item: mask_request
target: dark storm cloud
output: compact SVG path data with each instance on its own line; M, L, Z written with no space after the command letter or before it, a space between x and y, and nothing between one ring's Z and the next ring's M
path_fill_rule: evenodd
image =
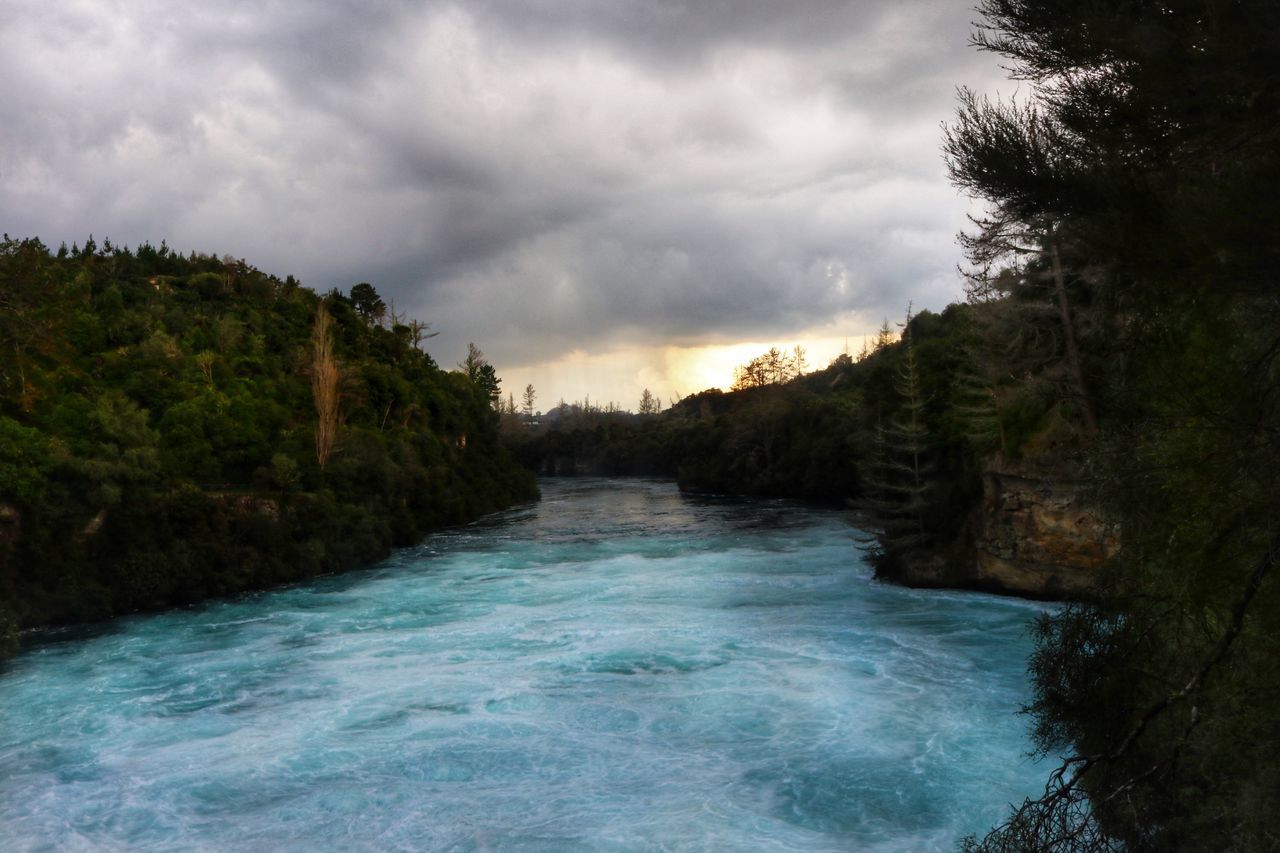
M937 152L938 122L949 116L955 85L994 80L991 64L966 48L968 7L956 3L807 0L445 2L206 2L181 8L154 0L113 3L13 0L0 33L0 224L11 233L36 234L53 243L106 235L119 242L166 239L174 247L232 254L321 290L365 280L444 333L436 341L445 364L475 339L500 363L519 364L612 345L782 337L856 311L870 318L899 313L908 297L935 307L957 294L953 232L963 225L964 205L946 184Z

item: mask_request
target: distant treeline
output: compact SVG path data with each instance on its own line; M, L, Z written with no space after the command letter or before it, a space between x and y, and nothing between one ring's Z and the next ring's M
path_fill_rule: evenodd
M519 461L544 475L651 475L675 477L682 488L695 491L796 498L851 506L879 533L873 555L880 573L892 577L913 555L963 550L971 516L981 496L984 459L993 454L1015 460L1028 451L1042 460L1066 453L1078 443L1077 430L1069 422L1075 407L1054 362L1017 345L997 360L981 342L997 313L984 306L952 305L941 313L908 314L895 333L886 322L874 345L855 357L843 354L824 369L801 375L780 371L773 381L755 382L731 392L709 390L684 398L661 414L643 415L568 406L533 427L506 430L505 437Z
M96 619L140 609L190 602L366 563L443 525L459 523L537 494L533 478L500 447L491 388L462 372L443 371L421 347L425 325L392 315L368 283L323 296L231 258L181 253L145 244L133 250L102 243L50 251L37 240L5 238L0 245L0 621L11 644L16 627Z

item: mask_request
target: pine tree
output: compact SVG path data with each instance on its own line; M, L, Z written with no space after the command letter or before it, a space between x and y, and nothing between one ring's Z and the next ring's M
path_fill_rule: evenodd
M908 307L902 340L903 356L893 385L898 396L896 411L887 424L882 422L876 429L874 447L863 477L863 497L859 506L877 531L882 563L885 567L892 565L909 553L927 547L931 541L925 518L930 488L931 460L931 437L925 421L926 401L922 392L918 365L910 330L912 314Z

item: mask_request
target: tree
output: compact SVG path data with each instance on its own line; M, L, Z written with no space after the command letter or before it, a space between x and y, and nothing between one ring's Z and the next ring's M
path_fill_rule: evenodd
M379 323L386 314L387 306L378 294L375 288L369 282L361 282L352 287L349 299L356 311L367 323Z
M897 336L894 334L886 317L883 321L881 326L878 330L871 349L872 354L880 352L894 343Z
M788 379L798 378L804 374L808 366L806 349L800 345L795 345L787 365L788 373Z
M317 462L321 470L325 469L334 448L341 420L340 405L340 386L342 378L342 370L333 352L332 319L324 302L319 302L311 336L312 355L311 370L311 388L317 416L315 432L315 445Z
M348 298L318 296L233 258L140 246L135 255L115 242L51 254L38 240L0 240L0 503L0 602L0 656L7 651L15 629L92 619L237 592L377 560L393 545L408 545L428 530L469 520L532 492L532 476L519 469L498 445L498 425L471 381L440 370L429 357L408 347L408 335L362 322ZM478 453L451 453L464 445Z
M1280 67L1280 6L1270 0L1180 0L1102 4L1036 0L983 0L974 44L1002 55L1023 88L1019 101L993 103L966 90L944 143L954 183L989 205L965 245L977 263L1023 257L1011 265L1028 287L1043 283L1063 338L1062 351L1087 432L1098 431L1081 469L1122 533L1122 547L1096 600L1043 619L1033 660L1035 740L1044 753L1067 754L1041 797L1029 801L980 845L988 850L1264 849L1280 838L1280 816L1272 806L1280 778L1269 757L1277 744L1274 716L1280 684L1272 643L1280 627L1280 599L1269 576L1280 551L1280 309L1274 294L1280 246L1257 225L1280 217L1280 113L1276 109L1275 68ZM1081 302L1097 314L1091 346L1076 345ZM1014 323L1027 329L1037 322L1025 311Z
M660 402L651 392L647 387L643 391L639 404L639 414L644 415L658 414L662 408Z
M1014 162L1031 175L1042 174L1044 180L1062 179L1063 163L1049 164L1041 147L1044 139L1061 141L1063 131L1034 107L996 104L965 91L956 123L945 131L944 150L953 182L993 204L990 215L971 219L978 231L959 237L973 267L967 276L970 299L981 300L1008 295L1000 286L1012 270L1020 282L1046 281L1061 332L1062 348L1073 396L1089 436L1097 432L1097 420L1079 349L1079 336L1064 264L1064 242L1069 241L1071 219L1066 210L1034 210L1026 194L1007 194L1009 182L991 180ZM1077 288L1086 276L1075 275Z
M469 343L467 355L463 362L458 365L467 377L481 389L494 408L498 410L501 399L499 387L500 381L493 366L488 362L482 350L473 343Z
M876 428L873 452L863 476L864 494L860 505L870 521L879 531L880 559L890 565L910 553L920 550L932 542L924 520L932 468L930 457L931 439L925 420L926 401L921 386L921 379L911 332L912 313L909 306L903 326L903 355L895 377L894 388L898 396L897 410L888 423L881 422Z
M523 412L526 418L532 418L534 413L535 397L535 392L532 384L527 384L523 392L522 403Z
M56 357L62 346L56 329L66 318L55 297L63 287L46 261L47 248L38 239L16 240L5 234L0 242L0 394L15 401L20 411L31 411L39 395L35 380L42 364Z
M789 355L775 347L771 347L768 351L736 369L732 391L785 383L801 375L807 365L804 347L796 346Z
M487 363L484 353L473 343L469 343L466 357L458 366L467 377L473 382L477 382L479 378L482 366Z
M429 332L430 324L419 321L415 319L410 319L407 325L409 330L410 342L414 348L420 351L422 350L422 343L427 339L437 336L439 332Z

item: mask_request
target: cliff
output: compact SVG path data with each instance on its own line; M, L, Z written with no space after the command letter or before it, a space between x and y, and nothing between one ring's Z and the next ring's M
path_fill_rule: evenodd
M1094 587L1099 569L1117 552L1119 544L1116 532L1084 498L1080 484L1068 480L1031 476L1024 472L990 469L984 474L983 498L973 529L974 569L977 584L1004 592L1055 599L1080 597Z
M1063 600L1084 597L1096 586L1099 570L1119 551L1118 533L1087 500L1083 486L1069 469L1002 464L990 460L982 475L982 498L971 517L965 541L949 550L934 550L907 555L883 573L888 578L911 586L967 588L1047 600Z

